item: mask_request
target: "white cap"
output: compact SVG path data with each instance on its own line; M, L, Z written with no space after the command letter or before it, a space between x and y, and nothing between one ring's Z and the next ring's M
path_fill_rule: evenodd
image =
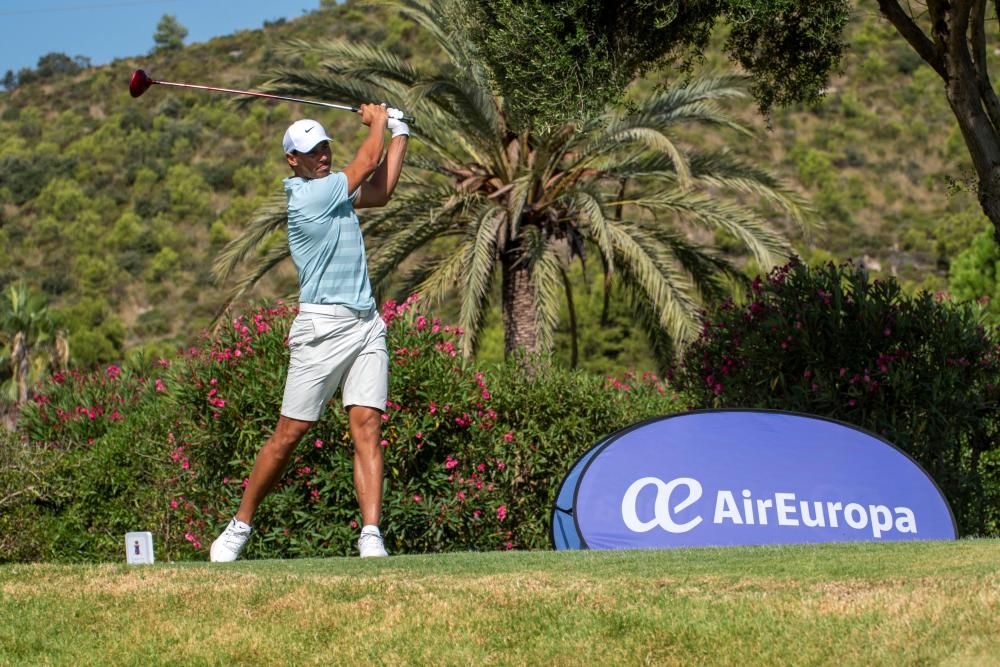
M310 119L302 119L295 122L286 130L283 140L283 147L286 154L296 151L302 153L308 153L319 143L323 141L330 141L322 125L317 121Z

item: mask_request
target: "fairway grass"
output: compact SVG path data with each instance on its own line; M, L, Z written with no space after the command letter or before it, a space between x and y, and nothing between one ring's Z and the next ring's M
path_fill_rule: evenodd
M0 567L0 664L21 665L369 665L539 665L696 665L782 664L787 665L1000 665L1000 541L964 540L959 542L831 545L617 552L511 552L442 554L365 560L345 558L239 562L231 564L186 563L146 565L10 565Z

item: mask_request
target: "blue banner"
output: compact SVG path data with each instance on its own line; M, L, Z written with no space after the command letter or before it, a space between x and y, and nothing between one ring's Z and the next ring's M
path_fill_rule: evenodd
M866 541L949 540L956 538L955 518L938 487L915 461L884 439L850 425L817 417L785 412L749 410L717 410L687 413L651 420L609 436L586 453L571 469L559 493L553 513L553 541L557 549L609 549Z

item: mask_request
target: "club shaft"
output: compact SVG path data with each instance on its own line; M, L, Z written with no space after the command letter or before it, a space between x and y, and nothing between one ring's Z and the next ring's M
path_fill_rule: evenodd
M347 105L311 100L252 91L248 91L201 85L172 82L167 81L151 80L150 83L154 84L209 91L257 97L312 105L354 112L358 112L360 108ZM414 120L412 116L404 115L402 121L412 123Z
M244 95L320 106L356 112L359 110L357 107L297 98L277 95L259 92L239 90L201 85L180 83L165 81L152 81L154 84L227 93L231 94Z

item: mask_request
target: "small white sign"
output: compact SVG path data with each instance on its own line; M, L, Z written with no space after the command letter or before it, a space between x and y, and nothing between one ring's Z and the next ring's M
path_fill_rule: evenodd
M129 565L142 564L152 564L155 562L154 555L153 540L151 532L130 532L125 535L126 561Z

